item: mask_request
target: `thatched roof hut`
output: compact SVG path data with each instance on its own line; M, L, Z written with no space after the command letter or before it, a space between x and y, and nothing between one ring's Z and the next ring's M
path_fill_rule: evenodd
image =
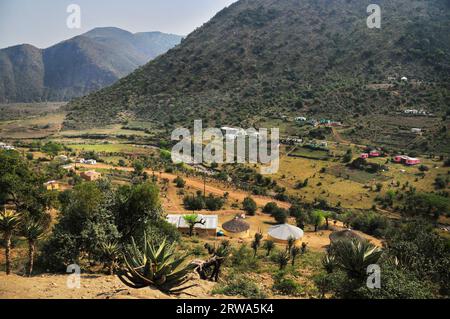
M365 239L362 237L354 231L353 231L350 229L344 229L346 230L336 231L330 234L329 238L330 238L331 243L334 243L338 241L345 240L351 240L355 239L361 241L362 241Z
M303 230L295 226L288 224L280 224L282 225L277 225L273 226L270 228L268 233L270 238L276 242L285 243L290 239L288 238L293 238L297 241L301 240L303 238L304 234Z
M222 226L223 230L224 230L226 235L232 237L246 237L249 235L250 225L242 219L240 218L234 218L234 219L224 223Z

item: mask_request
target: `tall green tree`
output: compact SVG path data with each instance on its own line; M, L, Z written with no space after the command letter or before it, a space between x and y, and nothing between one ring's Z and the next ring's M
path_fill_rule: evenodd
M193 231L196 225L204 225L205 223L205 221L201 219L199 219L199 215L195 214L192 214L188 215L184 215L183 218L189 228L189 236L192 237L193 233Z
M323 224L324 220L324 217L322 211L318 210L316 210L311 213L310 220L311 224L314 225L314 231L317 232L319 227Z

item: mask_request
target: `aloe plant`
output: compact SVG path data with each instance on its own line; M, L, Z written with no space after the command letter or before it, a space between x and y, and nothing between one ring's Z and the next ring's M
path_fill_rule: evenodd
M366 275L366 270L369 265L377 263L382 254L382 250L367 241L351 240L352 241L347 240L343 241L340 241L334 244L331 251L334 256L337 266L346 272L350 278L359 279L364 279Z
M275 257L275 259L279 266L279 269L282 270L286 267L290 259L290 252L286 251L280 251Z
M21 219L19 214L13 211L9 211L5 210L6 211L0 212L0 232L5 237L3 237L5 244L6 273L8 276L11 272L11 239L14 233L18 231L19 227L20 227Z
M28 263L27 272L28 276L31 276L33 272L34 260L35 253L36 249L36 245L37 241L41 239L45 234L48 227L44 220L34 221L29 219L24 221L21 225L21 234L28 242Z
M112 242L102 243L100 247L102 255L102 259L106 268L107 268L110 275L113 275L119 264L120 248L119 244L115 241Z
M185 264L186 258L190 255L177 255L175 249L175 243L170 244L164 239L160 245L156 246L145 238L144 241L144 247L142 251L138 249L133 238L132 241L132 246L128 253L125 254L124 259L126 267L118 271L118 278L126 285L132 288L139 289L147 287L153 287L167 294L178 294L196 285L185 285L189 280L189 275L197 266L191 263Z

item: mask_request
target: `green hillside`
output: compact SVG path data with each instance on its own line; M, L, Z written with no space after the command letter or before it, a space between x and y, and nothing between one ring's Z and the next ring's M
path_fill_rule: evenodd
M121 122L136 118L153 121L162 124L192 124L193 118L204 118L210 125L231 124L247 125L254 123L255 118L287 113L330 114L339 119L384 112L397 111L407 108L420 108L440 114L446 111L449 105L450 51L450 1L438 0L405 0L375 1L382 6L382 29L370 29L366 26L367 6L374 1L347 0L241 0L218 13L214 18L183 40L182 44L121 80L112 86L70 103L72 111L65 123L67 129ZM411 80L409 85L401 85L397 80L393 85L381 90L374 89L369 85L387 83L390 76L398 80L404 75Z

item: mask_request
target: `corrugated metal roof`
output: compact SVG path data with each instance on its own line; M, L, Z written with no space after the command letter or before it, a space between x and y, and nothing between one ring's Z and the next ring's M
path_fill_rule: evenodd
M208 230L213 229L217 229L218 225L218 216L216 215L198 215L198 221L202 220L202 219L206 220L204 225L200 224L195 225L195 228L200 229L206 229ZM185 221L183 217L184 215L167 215L166 220L178 228L189 228L188 224Z
M270 227L269 232L268 232L271 237L282 240L288 240L290 236L291 237L293 237L296 241L304 236L304 234L303 230L299 228L292 225L286 224L280 224L282 225L277 225Z

